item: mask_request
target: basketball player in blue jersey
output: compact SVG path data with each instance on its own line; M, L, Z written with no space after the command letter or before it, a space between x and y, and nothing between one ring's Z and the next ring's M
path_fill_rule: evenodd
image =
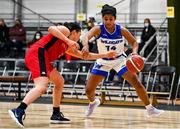
M98 106L100 104L100 100L96 98L95 97L95 92L96 88L98 85L108 73L111 69L113 69L117 72L118 76L121 76L131 84L135 89L139 97L143 102L147 110L147 116L150 117L154 116L158 116L163 112L165 112L163 110L159 110L154 107L151 105L147 94L142 84L138 79L137 75L135 74L130 73L125 65L126 57L127 57L125 53L124 52L124 37L132 47L132 54L137 54L138 49L138 45L135 38L132 35L128 30L120 25L115 23L116 17L116 8L112 7L114 6L105 5L103 6L101 11L102 15L102 19L103 23L100 25L94 26L87 34L84 39L82 53L83 51L84 55L88 54L89 50L88 42L92 37L96 37L97 41L98 51L100 53L105 53L108 51L113 50L119 53L117 57L113 58L105 58L97 59L95 64L91 72L91 74L87 82L86 87L86 94L88 98L90 101L88 108L86 112L86 116L90 116L93 112L94 108Z

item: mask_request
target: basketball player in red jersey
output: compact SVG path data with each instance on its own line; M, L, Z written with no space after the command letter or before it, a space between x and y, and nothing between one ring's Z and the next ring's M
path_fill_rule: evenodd
M51 64L51 62L55 61L65 53L75 56L79 58L83 58L83 57L82 53L78 50L79 45L76 43L79 39L81 30L80 26L76 23L66 23L65 26L53 26L49 27L48 31L49 33L45 36L32 45L27 52L25 57L25 61L26 65L31 72L33 81L34 81L35 87L29 91L23 100L17 108L8 111L10 115L13 119L20 127L24 127L22 118L25 114L25 109L26 111L27 106L33 102L44 93L46 92L49 81L50 82L54 83L53 96L53 112L51 117L50 120L51 123L70 123L70 120L64 117L64 115L60 111L60 107L59 107L61 99L62 92L64 84L64 80L63 78L56 69ZM90 60L105 57L113 57L117 54L114 52L110 52L106 54L95 54L91 53L85 58Z

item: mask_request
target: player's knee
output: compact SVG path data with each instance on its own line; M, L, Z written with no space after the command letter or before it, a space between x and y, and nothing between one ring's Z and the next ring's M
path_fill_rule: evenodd
M136 88L141 88L142 86L142 85L137 76L136 75L132 75L134 76L131 76L130 84L135 88L138 89Z
M136 83L132 86L136 89L142 89L142 84L140 83Z
M92 91L91 89L86 87L85 92L88 96L89 95L93 92Z
M36 88L41 95L45 93L47 91L47 87L42 87L44 86Z
M60 83L64 84L65 81L63 77L60 81L59 79Z
M55 85L63 85L65 81L64 82L64 78L57 78L56 80L52 81Z
M63 78L62 79L58 79L58 80L54 82L55 88L62 88L64 86L64 82L65 82Z

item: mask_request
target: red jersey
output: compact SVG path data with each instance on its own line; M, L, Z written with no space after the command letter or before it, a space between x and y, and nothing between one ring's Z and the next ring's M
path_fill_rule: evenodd
M43 37L30 47L37 47L44 48L46 52L47 52L49 57L49 61L51 62L57 59L62 56L65 52L67 50L68 46L63 40L59 39L58 38L53 36L52 34L48 33L47 35Z
M64 54L68 47L68 45L63 41L57 38L50 34L48 34L36 42L31 46L30 47L26 53L25 60L26 66L28 67L32 74L32 79L43 76L49 77L50 74L53 69L53 67L51 63L52 62L54 61Z

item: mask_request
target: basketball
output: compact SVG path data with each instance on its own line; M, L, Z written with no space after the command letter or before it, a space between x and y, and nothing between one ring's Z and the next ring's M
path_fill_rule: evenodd
M132 73L137 73L141 71L144 67L144 59L139 55L133 55L129 57L128 57L126 61L126 66L129 72L130 71Z

